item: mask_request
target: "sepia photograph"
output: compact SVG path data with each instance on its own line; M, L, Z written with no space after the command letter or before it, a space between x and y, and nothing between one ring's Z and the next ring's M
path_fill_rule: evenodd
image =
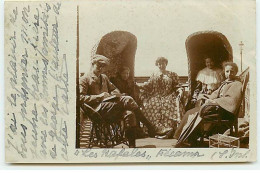
M250 67L254 61L255 55L254 49L255 43L254 22L243 23L249 14L243 4L228 2L224 5L214 2L203 4L203 2L184 1L183 3L169 3L167 7L158 2L143 3L138 6L133 3L123 4L115 2L96 8L84 10L88 7L78 6L78 24L77 94L77 128L76 148L213 148L249 148L250 112L250 79ZM235 13L226 13L228 8L233 5ZM101 5L94 2L96 6Z

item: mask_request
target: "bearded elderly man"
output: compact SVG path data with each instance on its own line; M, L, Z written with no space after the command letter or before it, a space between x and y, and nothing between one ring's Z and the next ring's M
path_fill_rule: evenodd
M135 133L136 123L136 119L144 124L148 129L150 136L154 136L155 132L154 128L150 122L144 117L137 104L132 97L128 96L124 96L120 95L120 91L110 82L108 78L104 73L106 67L109 63L109 59L104 56L100 55L96 55L92 57L92 64L91 68L90 73L82 77L80 81L80 102L83 107L85 103L90 106L102 116L105 121L110 122L114 122L120 119L124 118L127 123L126 136L129 142L129 147L133 148L135 145L136 134ZM131 114L126 114L126 111L131 111ZM119 96L114 98L113 96Z

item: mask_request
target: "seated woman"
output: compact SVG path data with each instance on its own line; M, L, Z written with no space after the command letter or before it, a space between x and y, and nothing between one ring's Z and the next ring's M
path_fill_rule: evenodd
M177 74L166 70L166 67L168 63L167 59L163 57L158 57L155 64L159 68L159 72L155 73L150 77L149 81L140 87L141 100L143 101L142 111L147 119L156 127L156 131L158 135L165 135L158 138L171 138L175 129L176 129L181 117L183 113L183 107L178 99L182 96L183 90L179 84L179 78Z
M138 96L138 87L133 80L129 79L130 71L130 70L128 67L124 66L122 66L119 70L116 77L112 77L110 80L122 94L126 96L130 96L135 100L138 105L141 105L141 102ZM136 129L136 138L143 138L146 136L143 130L140 126L140 123L138 119L136 121L137 128Z
M130 96L135 99L136 102L138 102L138 98L136 93L136 89L137 85L133 82L135 81L129 79L130 71L130 69L128 67L124 66L120 68L116 77L112 77L110 80L119 90L123 95L127 95Z
M200 94L199 99L204 99L206 100L204 104L204 105L196 107L186 112L178 128L175 133L174 138L178 139L178 141L176 147L180 147L181 145L185 140L193 138L195 140L194 136L196 136L197 135L193 135L198 128L202 119L199 115L198 113L203 106L208 104L212 105L212 104L217 106L218 105L225 113L224 118L228 120L230 120L235 117L234 116L235 111L238 107L239 105L238 104L241 97L242 89L242 84L241 82L236 80L236 75L238 71L238 68L236 64L231 62L228 62L223 65L225 74L226 80L222 82L221 86L210 95L204 94ZM214 114L214 110L209 110L210 113Z
M206 67L198 72L196 79L197 84L193 94L190 102L186 108L186 110L188 110L194 108L196 104L202 104L197 102L198 96L200 94L210 94L218 88L223 80L222 74L222 70L218 68L216 68L213 60L212 57L208 56L204 56L205 60L205 63Z

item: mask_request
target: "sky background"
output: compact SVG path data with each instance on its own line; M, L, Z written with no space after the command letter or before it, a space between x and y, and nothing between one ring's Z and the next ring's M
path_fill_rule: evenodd
M92 2L88 5L81 5L80 10L80 72L88 72L90 65L90 58L91 50L96 43L106 34L113 31L119 30L131 32L137 37L137 49L135 59L135 76L148 76L157 69L154 64L157 57L162 56L166 57L169 61L167 69L176 72L179 76L188 75L187 55L185 46L185 42L188 36L195 32L200 31L212 30L220 32L226 36L230 43L233 49L234 62L240 67L240 49L238 45L242 40L244 44L243 57L243 69L250 65L255 65L255 10L251 0L223 1L195 0L173 1L164 0L164 4L160 1L132 1L125 5L121 1L102 3L96 2Z

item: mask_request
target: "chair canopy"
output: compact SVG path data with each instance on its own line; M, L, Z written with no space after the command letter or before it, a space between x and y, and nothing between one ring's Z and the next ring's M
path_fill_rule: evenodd
M187 38L186 41L186 48L188 60L189 69L188 77L189 87L190 93L193 93L194 88L196 84L195 80L197 75L199 71L206 67L205 65L204 56L207 55L213 58L216 67L221 68L224 61L233 61L232 48L229 42L225 36L221 33L214 31L204 31L202 32L198 32L194 33Z
M134 79L134 68L135 56L137 45L137 37L129 32L123 31L114 31L112 32L107 34L102 37L100 41L96 47L94 52L101 55L105 56L110 59L110 64L106 73L107 77L112 77L116 75L120 67L125 66L126 66L130 68L130 79Z

